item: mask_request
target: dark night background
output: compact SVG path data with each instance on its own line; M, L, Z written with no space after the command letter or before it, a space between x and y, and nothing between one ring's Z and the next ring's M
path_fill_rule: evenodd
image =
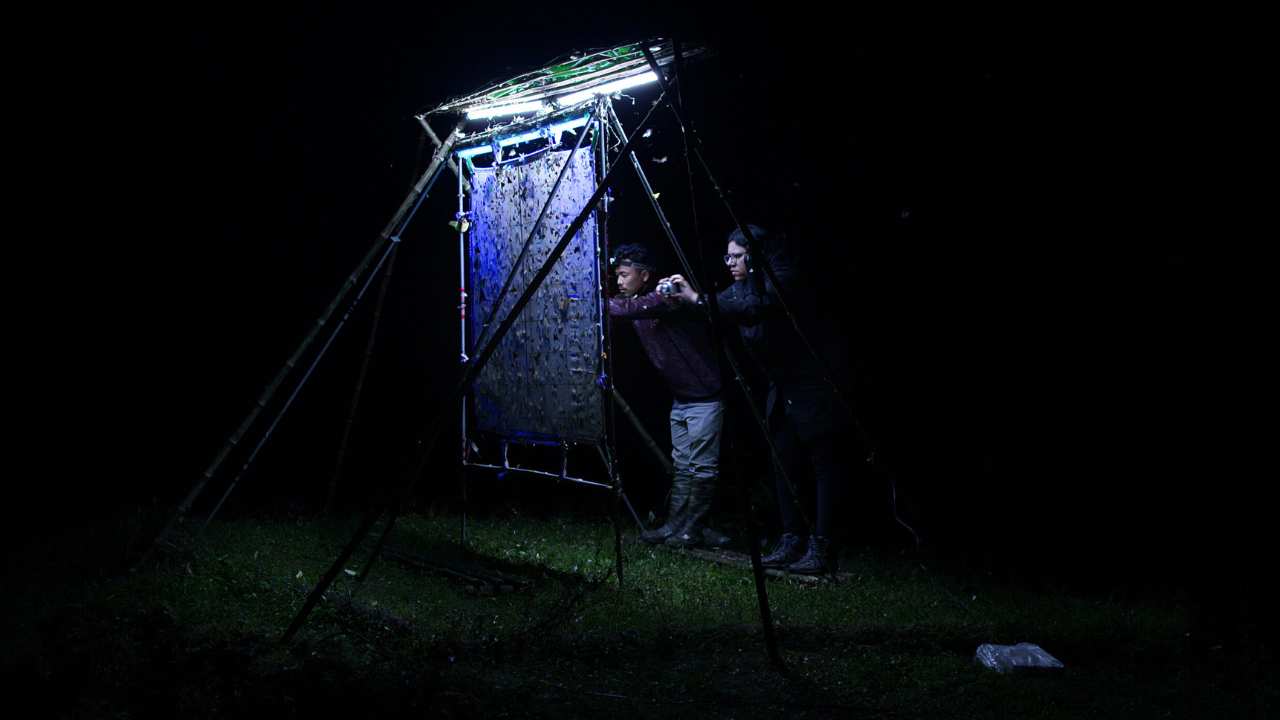
M87 523L131 504L172 504L189 488L392 216L426 157L413 113L567 53L672 33L715 49L715 57L690 65L685 99L722 182L751 218L789 233L824 304L822 320L846 357L838 371L932 544L972 567L1091 588L1117 585L1187 588L1206 578L1248 586L1263 510L1254 499L1254 479L1233 466L1247 437L1226 432L1215 401L1228 393L1215 364L1230 333L1211 312L1210 200L1187 181L1204 159L1185 146L1199 94L1217 92L1202 46L1159 24L998 15L888 18L779 5L756 11L663 10L647 3L579 12L564 4L507 14L496 9L339 10L122 18L89 23L30 61L38 99L28 117L53 139L32 148L51 202L31 243L50 255L19 281L40 370L31 425L40 429L33 467L14 479L15 532L34 534ZM394 474L411 438L452 382L456 352L456 240L446 224L454 206L453 176L446 174L405 237L360 423L347 501ZM352 322L231 503L230 513L322 501L368 323L368 306ZM642 157L671 159L648 167L683 237L692 238L678 132L665 113ZM883 526L855 536L888 546L906 546L880 512L884 476L855 474L852 522ZM664 242L633 184L620 186L613 240ZM619 384L660 434L665 400L641 390L654 376L639 357L619 361ZM701 183L698 209L706 252L719 256L730 221ZM653 471L639 450L625 448L636 493L651 500ZM454 493L448 441L437 484L426 484L423 501ZM528 502L542 490L531 480L513 492Z

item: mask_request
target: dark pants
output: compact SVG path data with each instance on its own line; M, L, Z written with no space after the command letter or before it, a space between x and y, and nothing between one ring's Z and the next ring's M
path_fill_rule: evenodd
M833 396L829 389L821 385L774 383L770 388L767 406L771 439L786 473L785 477L775 465L773 472L780 517L784 531L804 536L811 529L816 536L831 537L833 530L833 513L841 495L842 483L836 468ZM807 470L813 481L816 499L814 511L801 510L794 493Z

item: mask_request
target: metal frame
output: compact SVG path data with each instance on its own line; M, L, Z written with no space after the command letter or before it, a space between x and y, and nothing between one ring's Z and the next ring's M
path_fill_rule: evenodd
M642 74L646 71L647 53L652 54L660 65L671 64L675 55L675 44L659 37L555 60L546 66L505 81L491 85L477 92L450 100L427 111L423 115L457 113L465 115L468 111L534 101L542 101L598 87L612 81ZM686 58L701 54L706 50L695 47L684 50Z
M463 332L464 371L455 392L463 396L462 465L494 469L498 467L468 463L470 441L466 431L465 395L496 347L569 244L570 240L583 226L594 205L598 216L597 251L599 260L607 257L608 244L607 235L608 187L624 156L628 156L647 190L650 185L631 149L635 138L647 125L654 111L664 100L676 116L683 133L692 132L671 94L671 84L660 66L674 61L678 69L681 54L677 43L671 43L672 51L660 61L653 53L660 48L666 54L665 47L650 48L647 43L623 47L633 51L638 49L659 81L661 92L636 129L627 137L619 121L615 129L625 140L613 163L608 163L607 123L604 113L612 111L607 97L597 97L594 111L597 148L602 162L597 162L597 187L591 199L575 218L488 342L482 347L474 360L465 359L466 322L464 316L460 324ZM368 513L357 532L314 589L282 638L286 642L292 638L348 560L376 523L389 511L390 517L359 578L364 577L378 556L397 518L400 508L412 495L442 428L444 415L441 410L428 425L417 442L418 458L398 494L389 505ZM499 101L508 102L533 96L548 97L576 81L553 73L539 77L534 73L437 108L431 112L460 111ZM611 373L606 372L601 383L601 401L605 403L606 421L605 436L595 446L608 470L615 500L611 516L615 530L615 545L619 583L623 580L622 569L621 534L616 510L626 499L622 491L621 476L611 439L614 433L612 404L606 395L614 395ZM740 482L748 529L751 560L767 649L775 667L785 667L778 649L765 586L754 522L745 486ZM696 133L692 133L694 153L735 223L751 239L751 233L738 218L702 154L700 140ZM568 444L562 444L561 468L558 474L523 468L512 468L506 458L501 469L572 481L596 487L604 485L567 476ZM695 275L652 192L648 192L664 229L688 277L693 280ZM611 369L611 355L608 351L611 327L607 314L602 311L600 319L602 356L602 368ZM764 435L775 463L778 459L762 417L747 393L747 405ZM717 333L717 345L723 347L726 359L743 389L747 389L732 353ZM459 176L460 209L463 206L463 188L467 186L462 165L449 164ZM445 149L426 125L424 113L419 119L438 148L435 166L441 162L441 152ZM519 118L503 128L491 128L485 134L492 138L525 121ZM712 320L719 314L715 297L711 294L708 305ZM765 257L765 273L778 285ZM465 282L459 291L464 293L460 309L465 313ZM465 255L460 261L460 273L465 277ZM593 75L590 83L598 87L602 78ZM495 140L495 161L500 161L499 145ZM795 319L784 301L783 308L794 323ZM813 347L804 339L805 348L812 353ZM603 269L597 274L602 283L605 274ZM465 238L460 237L460 249L465 245ZM464 509L463 536L465 543L465 513ZM597 296L603 301L603 286ZM463 474L464 502L466 482ZM627 58L628 64L636 58Z
M599 400L604 421L604 434L595 444L609 479L608 484L570 476L567 472L568 443L563 442L560 472L510 466L505 449L516 439L503 436L503 461L501 465L472 461L470 450L474 439L469 432L468 417L474 408L471 387L465 388L461 400L461 435L463 515L461 537L463 544L467 542L467 479L464 471L469 469L511 472L572 482L579 485L612 491L617 501L626 506L639 528L644 526L624 493L616 448L616 425L614 417L612 358L611 346L612 328L604 300L608 251L608 195L604 194L596 207L596 295L598 322L598 349L600 353ZM465 364L470 361L468 341L470 335L465 308L470 287L466 266L469 246L462 221L468 214L466 196L472 185L466 178L466 168L472 167L468 161L450 165L458 175L459 221L459 288L463 317L460 323L461 362ZM608 99L598 98L592 102L592 117L574 149L575 153L585 140L587 129L594 134L592 151L596 153L596 184L599 189L609 164L607 139L609 128L604 114L609 111ZM554 119L580 111L583 106L575 106L541 119L541 123L521 123L469 137L466 144L471 145L519 130L535 129L549 125ZM569 165L567 160L520 254L522 259L552 202ZM497 315L518 265L518 260L504 284L492 312ZM477 347L492 339L487 332L494 318L490 316L476 341ZM621 577L620 529L613 513L618 544L619 572ZM419 118L425 126L425 118Z

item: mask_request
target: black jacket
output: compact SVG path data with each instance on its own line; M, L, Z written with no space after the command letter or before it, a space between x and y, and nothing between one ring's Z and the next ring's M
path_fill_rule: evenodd
M716 296L721 318L736 327L755 369L767 376L771 384L779 382L809 384L822 382L823 370L802 342L784 309L777 289L767 278L763 269L757 269L744 280L738 281ZM794 264L782 256L775 256L770 263L790 310L805 326L806 333L812 342L817 310L809 294L801 287Z

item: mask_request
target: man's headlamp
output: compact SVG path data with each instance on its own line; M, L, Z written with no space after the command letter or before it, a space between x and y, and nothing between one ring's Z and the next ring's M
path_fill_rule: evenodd
M616 269L622 266L630 266L642 270L652 271L654 269L644 263L635 261L630 258L614 256L609 259L609 264L612 269Z

